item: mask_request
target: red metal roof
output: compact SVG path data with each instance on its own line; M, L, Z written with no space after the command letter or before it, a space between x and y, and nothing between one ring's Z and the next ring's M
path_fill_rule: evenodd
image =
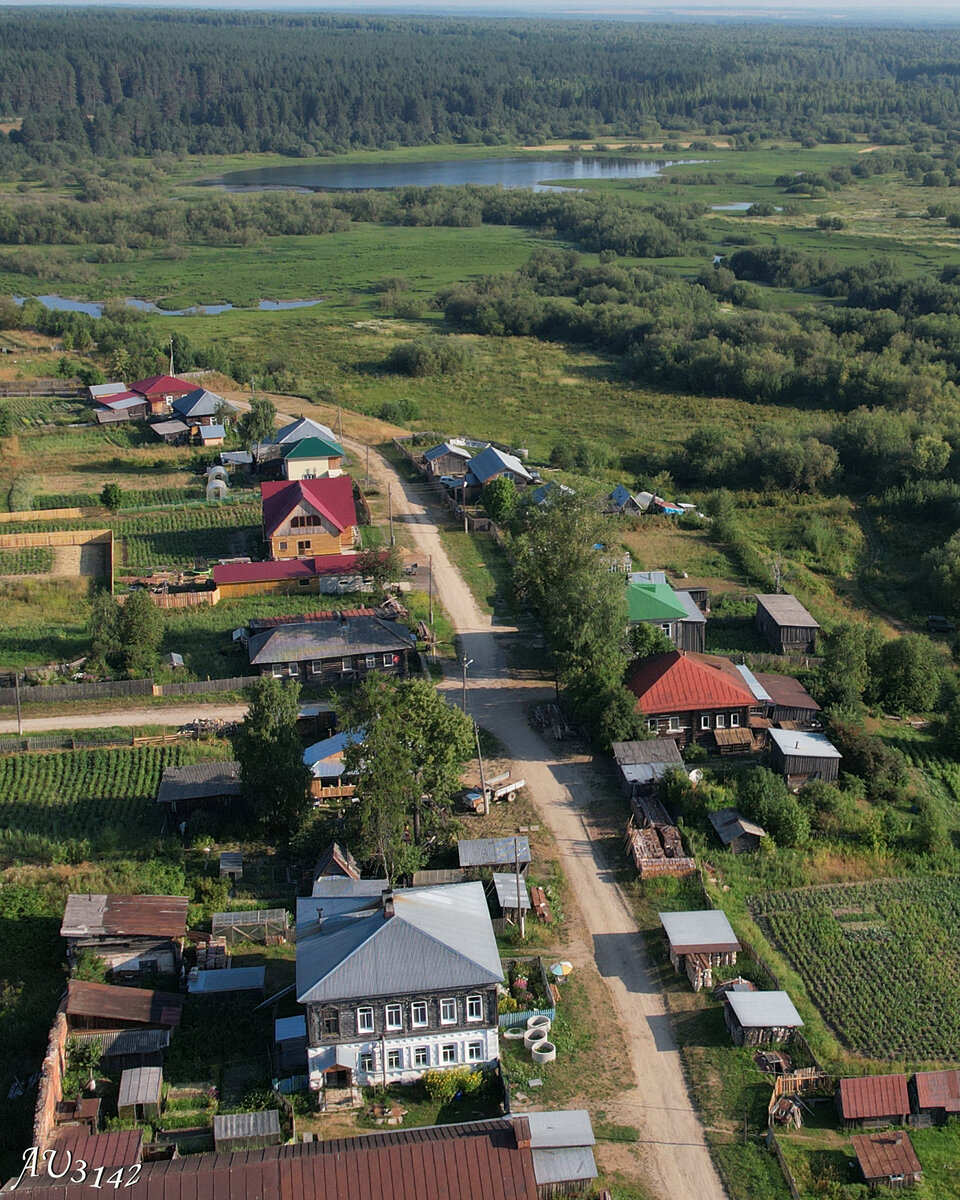
M675 650L670 652L650 656L639 661L627 686L637 697L642 713L654 715L706 709L752 707L755 702L750 691L734 683L721 665L722 661L709 656Z
M131 385L131 390L143 396L160 396L170 394L184 395L197 389L197 384L170 375L164 374L146 378Z
M301 505L306 504L325 516L339 532L357 524L356 508L353 496L353 484L351 478L345 475L332 478L262 483L261 490L264 533L267 538Z
M911 1110L907 1087L907 1076L901 1074L840 1079L840 1113L845 1120L856 1120L907 1115Z
M949 1113L960 1113L960 1070L946 1070L942 1071L917 1072L915 1078L918 1106L921 1111L930 1108L943 1108Z
M356 573L357 554L319 556L305 559L295 559L250 563L223 564L213 567L213 577L215 585L277 581L281 580ZM315 618L296 617L296 621Z
M900 1130L882 1133L857 1135L852 1137L853 1147L865 1179L869 1181L904 1175L921 1174L922 1168L908 1135Z
M130 987L116 986L70 979L67 986L66 1016L98 1020L103 1029L114 1028L117 1021L173 1027L180 1023L184 997L179 994Z

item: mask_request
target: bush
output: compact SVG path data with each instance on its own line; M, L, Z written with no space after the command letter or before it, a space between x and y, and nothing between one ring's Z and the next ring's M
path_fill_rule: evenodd
M482 1086L483 1076L480 1071L472 1071L466 1067L458 1067L447 1070L437 1069L424 1072L423 1083L427 1094L430 1099L447 1103L453 1100L458 1093L468 1095L476 1092Z

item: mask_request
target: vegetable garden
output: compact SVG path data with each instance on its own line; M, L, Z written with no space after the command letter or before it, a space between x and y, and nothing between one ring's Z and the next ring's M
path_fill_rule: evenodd
M809 995L840 1040L852 1050L873 1058L924 1061L960 1059L960 877L942 876L792 890L760 896L749 903L753 916L802 977Z
M80 862L95 851L101 855L122 849L137 849L161 827L155 799L163 769L197 759L200 747L170 745L127 749L77 751L46 754L23 754L0 757L0 861L4 866L16 861L49 863Z
M54 563L53 549L47 547L34 547L9 550L0 550L0 575L37 575L51 573Z

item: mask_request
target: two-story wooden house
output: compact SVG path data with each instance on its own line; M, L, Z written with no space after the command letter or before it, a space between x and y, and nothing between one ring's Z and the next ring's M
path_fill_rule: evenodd
M142 396L148 404L151 415L166 415L170 413L174 400L196 390L196 383L167 374L152 376L138 381L132 384L130 390Z
M475 882L423 888L391 889L384 880L317 879L312 897L298 900L296 973L298 1001L306 1007L309 1086L315 1091L417 1080L428 1069L489 1065L499 1059L497 986L504 976L482 883Z
M352 481L347 475L334 477L262 483L261 492L264 538L270 545L271 559L279 560L353 553L358 543L358 523Z
M742 730L746 744L750 744L749 721L752 712L759 711L758 702L730 662L716 657L674 650L640 659L634 664L627 686L637 698L637 707L647 719L649 730L658 736L675 738L680 748L693 741L721 744L730 731Z
M678 649L703 653L705 649L705 633L706 617L688 592L674 590L666 580L665 573L658 571L630 572L627 577L627 603L629 624L651 624L661 629Z

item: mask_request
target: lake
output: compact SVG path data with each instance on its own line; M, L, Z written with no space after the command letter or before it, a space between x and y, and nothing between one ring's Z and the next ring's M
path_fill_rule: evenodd
M442 160L431 162L394 162L380 161L341 163L333 160L316 163L265 168L228 173L201 183L232 191L265 190L292 188L304 191L385 189L409 186L457 186L467 184L532 189L536 191L564 190L547 184L543 180L637 179L657 177L666 168L705 160L681 160L643 161L627 158L570 156L543 158L508 157L470 160Z
M127 306L147 313L172 316L193 316L214 315L233 310L235 306L229 303L218 305L197 306L176 310L162 309L154 302L128 297L122 302ZM86 302L69 299L52 294L47 294L35 297L43 306L52 311L77 312L86 314L94 318L100 318L103 314L104 304L100 302ZM320 299L286 301L260 300L258 306L259 311L280 311L310 307L322 303ZM22 305L26 298L22 296L13 296L14 303Z

